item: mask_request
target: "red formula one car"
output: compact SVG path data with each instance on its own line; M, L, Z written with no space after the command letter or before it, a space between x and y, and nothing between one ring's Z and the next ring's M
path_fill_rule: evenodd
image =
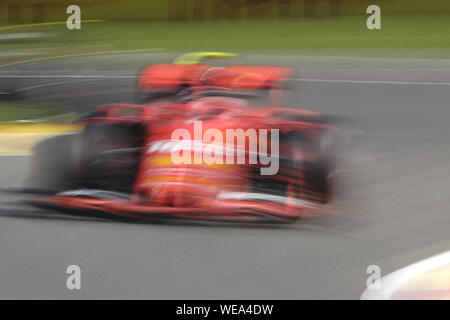
M139 80L139 89L153 92L146 104L112 104L99 107L83 120L84 130L79 133L59 136L42 142L35 147L32 173L27 185L44 193L33 199L32 203L56 208L93 211L134 218L186 218L212 220L267 221L294 221L301 217L322 215L333 212L332 200L335 194L334 182L335 174L341 169L338 153L346 138L346 130L329 117L325 117L315 112L293 108L261 107L251 102L259 98L258 92L279 90L292 71L288 68L260 66L236 66L219 68L202 65L171 65L153 65L144 71Z

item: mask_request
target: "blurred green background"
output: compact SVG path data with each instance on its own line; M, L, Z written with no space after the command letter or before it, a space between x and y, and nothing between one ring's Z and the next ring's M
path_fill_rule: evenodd
M442 58L450 56L450 0L227 0L77 0L2 0L0 7L0 66L26 59L34 59L44 56L150 49L173 51L208 50L259 50L292 51L318 54L423 55ZM371 4L380 5L382 12L382 30L368 30L366 26L366 8ZM66 7L75 3L81 7L82 30L67 30L65 23L67 18ZM60 22L56 24L45 25L50 22Z
M81 6L84 19L105 19L113 21L193 21L216 20L249 19L283 19L287 18L298 19L304 17L321 17L357 15L364 15L367 7L372 4L380 5L384 14L450 14L450 1L446 0L306 0L126 0L79 0L75 1L67 0L1 0L0 23L5 24L41 22L50 21L62 21L66 19L65 9L68 5L75 4Z

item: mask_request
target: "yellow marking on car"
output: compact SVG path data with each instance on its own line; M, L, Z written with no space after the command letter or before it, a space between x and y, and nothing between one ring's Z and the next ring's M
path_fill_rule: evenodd
M210 59L215 58L213 59L227 58L238 57L239 55L234 53L218 52L191 52L193 53L188 53L180 56L173 61L173 64L187 64L185 65L199 64L205 59Z
M158 156L156 157L152 157L152 158L148 160L150 165L154 167L168 167L175 164L172 159L171 156ZM198 165L199 166L207 167L212 169L221 170L231 170L235 168L236 168L236 166L231 164L216 164L218 163L210 164L203 163ZM191 160L192 160L191 164L185 164L188 165L197 165L195 164L194 163L194 159L193 156Z

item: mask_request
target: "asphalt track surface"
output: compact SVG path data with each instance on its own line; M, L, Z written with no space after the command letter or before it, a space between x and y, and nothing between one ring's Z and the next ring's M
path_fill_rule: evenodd
M357 299L366 288L366 270L369 265L379 265L383 275L417 261L449 249L450 219L449 213L450 203L450 86L438 84L450 82L450 75L447 62L444 68L425 68L403 62L402 68L360 68L356 70L311 66L299 76L298 86L289 97L289 103L314 110L354 117L365 130L364 152L359 157L359 181L355 191L357 220L335 222L304 221L292 226L259 226L228 224L168 223L130 223L70 216L43 210L33 209L19 203L20 197L3 194L0 199L0 298L84 298L226 299ZM33 70L34 78L15 78L20 88L27 88L27 101L53 101L75 108L89 108L97 103L132 100L134 81L132 68L112 78L41 78L37 76L52 73ZM0 157L0 187L5 188L21 187L29 165L29 157L23 156ZM82 272L82 290L66 290L66 267L73 264L80 265ZM20 70L3 70L0 76L28 74L26 66ZM100 70L84 70L81 74L98 76L111 75ZM80 70L59 70L60 75L80 75ZM410 84L417 81L430 83Z

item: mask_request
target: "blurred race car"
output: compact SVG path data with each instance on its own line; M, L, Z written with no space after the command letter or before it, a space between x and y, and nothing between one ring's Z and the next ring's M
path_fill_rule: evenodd
M236 66L222 67L206 63L214 59L234 58L238 56L237 54L221 52L193 52L181 56L176 59L170 64L156 64L145 67L138 73L137 91L138 103L145 103L158 99L165 98L170 99L178 95L186 93L190 88L208 88L208 86L214 86L222 88L235 89L272 89L269 91L274 92L276 88L281 88L286 85L285 81L292 75L293 70L288 68L281 68L257 66ZM282 86L275 83L281 80L284 82ZM277 97L274 93L271 98Z
M340 153L351 138L348 131L337 118L324 116L314 112L296 108L261 107L250 102L259 92L279 90L292 73L291 68L263 66L233 66L220 68L197 64L165 64L149 66L140 76L139 87L153 92L146 104L112 104L100 106L81 122L85 129L80 133L58 136L44 141L35 146L32 173L27 183L29 187L40 192L30 203L51 208L92 211L133 218L185 218L211 220L270 221L291 222L306 216L317 216L334 213L332 201L336 193L335 183L336 175L343 170Z

